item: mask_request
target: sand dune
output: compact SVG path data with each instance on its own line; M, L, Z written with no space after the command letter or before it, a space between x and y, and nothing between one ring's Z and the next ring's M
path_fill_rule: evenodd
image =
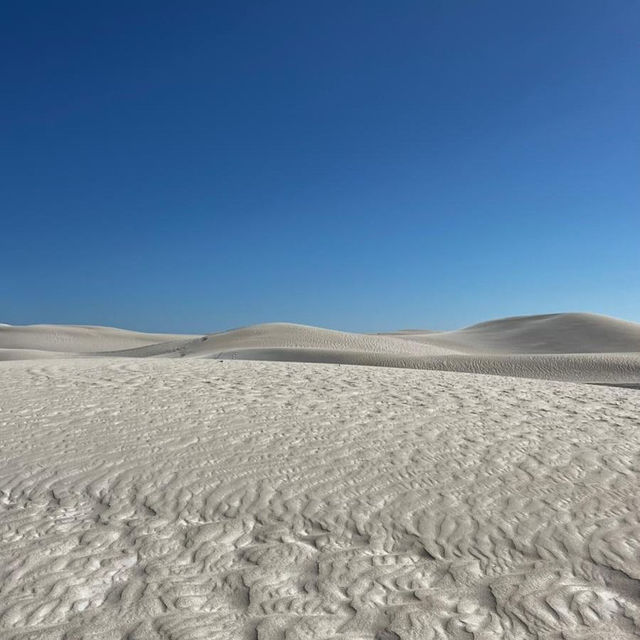
M169 342L110 354L142 357L157 356L190 357L241 357L248 358L259 353L266 354L279 351L309 353L337 354L348 353L355 359L370 354L377 356L392 356L413 355L420 356L454 354L459 352L445 347L428 345L393 337L379 335L351 333L289 323L267 323L224 332L210 334L193 339Z
M41 325L13 326L4 324L0 326L0 349L20 349L46 351L67 354L111 351L131 348L179 339L183 340L193 336L188 336L169 334L152 334L106 327L71 325Z
M408 331L386 334L434 346L441 346L469 353L514 354L602 353L640 352L640 324L600 315L583 313L562 313L545 315L513 317L480 323L460 330L440 333L416 331Z
M640 325L595 314L568 313L508 318L482 323L458 331L438 332L423 330L408 330L385 334L357 334L286 323L270 323L200 336L188 336L169 334L148 334L98 327L39 325L24 327L0 327L0 360L61 356L176 357L259 360L363 365L450 371L597 383L637 384L640 380Z
M19 348L0 348L0 362L5 361L22 360L43 359L57 358L69 356L74 358L75 354L66 354L59 352L43 350Z
M527 640L532 638L584 640L630 640L640 635L640 471L639 392L630 390L492 376L360 366L197 359L80 358L2 363L0 372L0 637L4 640L247 640Z
M565 354L535 355L472 355L426 356L382 354L314 349L250 349L222 354L225 358L249 360L261 360L285 362L300 362L373 366L507 376L574 382L613 384L634 384L640 382L640 354L625 353L619 354Z
M588 314L560 314L493 321L453 332L406 331L379 335L356 334L278 322L200 336L147 334L97 327L60 326L0 327L0 445L0 638L10 640L526 640L530 638L583 640L624 639L640 637L640 458L639 325Z

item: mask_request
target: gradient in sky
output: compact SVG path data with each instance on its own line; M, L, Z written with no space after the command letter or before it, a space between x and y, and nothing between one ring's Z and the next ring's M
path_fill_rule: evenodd
M143 330L203 332L260 322L284 320L344 329L368 331L410 327L453 328L500 316L575 310L599 312L640 322L640 3L634 0L439 1L211 2L34 1L1 3L2 83L1 109L0 321L16 324L45 322L112 325Z

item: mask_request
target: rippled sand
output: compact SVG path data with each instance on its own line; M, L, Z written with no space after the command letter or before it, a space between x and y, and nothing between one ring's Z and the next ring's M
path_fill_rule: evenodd
M202 640L230 638L266 640L574 639L636 638L640 633L640 391L505 377L365 366L197 359L84 357L1 363L0 376L0 637L7 640Z

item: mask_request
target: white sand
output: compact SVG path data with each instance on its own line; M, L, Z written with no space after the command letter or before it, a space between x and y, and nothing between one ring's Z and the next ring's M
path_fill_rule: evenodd
M2 464L0 468L0 636L4 639L190 640L216 638L404 638L633 638L640 632L640 467L639 392L502 377L351 366L200 360L86 358L3 363L0 368Z
M0 639L5 640L365 640L526 640L598 640L640 638L640 390L522 378L526 376L638 384L640 353L633 351L638 325L590 315L511 319L444 334L415 331L371 337L279 323L205 336L150 335L91 327L0 327L0 349L8 361L0 363ZM472 368L492 376L405 368ZM232 361L252 357L299 362ZM372 363L378 366L338 366L330 362Z
M110 351L128 349L173 340L193 338L197 336L186 336L171 334L151 334L105 327L70 325L40 325L14 326L0 323L0 349L19 349L47 351L66 354Z
M543 354L640 352L640 324L600 315L583 313L564 313L534 316L511 317L477 324L460 330L447 332L405 331L394 334L385 334L428 344L446 346L462 352L504 354Z
M101 327L38 325L23 327L0 326L0 360L31 359L41 357L117 356L122 357L184 357L351 364L464 372L598 383L633 384L640 382L640 325L594 314L554 314L542 316L525 316L488 322L452 332L402 331L391 334L357 334L286 323L272 323L200 336L188 336L169 334L147 334Z

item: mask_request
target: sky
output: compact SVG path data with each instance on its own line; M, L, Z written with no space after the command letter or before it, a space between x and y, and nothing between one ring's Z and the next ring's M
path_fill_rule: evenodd
M354 331L378 331L405 328L452 329L503 316L588 310L640 322L640 5L636 0L433 0L391 2L376 0L177 2L35 0L0 4L0 322L96 324L155 331L206 332L271 321L288 321Z

